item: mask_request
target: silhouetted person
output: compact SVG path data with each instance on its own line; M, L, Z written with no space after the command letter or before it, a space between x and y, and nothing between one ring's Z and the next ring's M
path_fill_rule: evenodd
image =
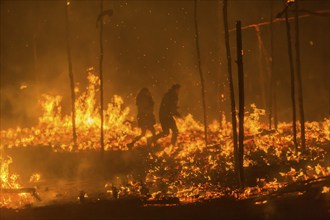
M140 194L146 198L147 199L151 197L149 189L146 184L142 181L140 181Z
M119 197L119 192L117 188L113 185L112 185L111 189L112 191L112 195L114 199L118 199Z
M128 147L133 147L134 144L144 136L145 136L147 130L151 131L152 135L155 136L155 130L154 126L155 122L155 117L153 112L154 108L154 103L150 92L147 88L143 88L138 94L136 98L136 103L138 110L138 111L137 117L138 125L141 129L141 134L134 139L129 145L128 143Z
M170 130L172 131L172 135L171 142L174 146L176 143L178 134L178 130L174 117L181 117L180 113L178 111L178 94L180 89L180 85L178 84L174 84L167 92L164 96L161 103L159 113L159 118L162 128L162 132L155 136L154 141L155 142L160 138L164 137L169 135Z

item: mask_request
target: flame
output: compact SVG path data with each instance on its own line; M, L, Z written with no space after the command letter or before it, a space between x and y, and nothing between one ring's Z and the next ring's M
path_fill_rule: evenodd
M10 157L9 157L6 159L0 157L1 165L1 188L19 188L20 186L16 181L18 177L19 176L15 174L11 174L10 176L9 170L9 166L12 162L12 158Z
M37 173L33 174L32 174L29 180L29 182L36 183L34 182L39 182L41 178L41 174Z
M155 152L150 152L148 159L153 166L148 169L144 181L148 186L153 199L163 196L174 196L179 197L181 201L195 201L199 199L204 199L224 197L233 197L237 199L245 199L253 196L269 194L293 182L317 178L330 175L330 167L327 166L325 146L330 144L330 118L326 118L320 122L306 122L306 132L307 146L305 154L296 153L292 142L291 123L279 123L277 131L268 131L266 124L262 122L265 118L265 111L252 104L251 111L245 113L245 128L244 165L245 169L276 166L283 164L289 164L293 167L286 167L266 178L259 178L254 187L247 187L242 191L234 188L225 181L234 177L233 171L234 167L233 148L231 124L223 114L221 122L215 121L208 125L209 133L209 144L205 146L203 135L203 125L190 114L180 119L176 119L179 131L178 144L174 146L170 144L170 136L160 141L162 148ZM20 128L1 130L1 148L44 146L52 146L54 151L74 151L99 150L100 120L100 110L97 100L100 82L98 77L90 71L87 76L88 84L85 90L75 89L77 97L75 105L76 109L77 149L74 148L72 141L72 126L71 115L63 115L61 106L62 96L42 95L40 102L42 114L37 125L29 128ZM114 95L111 101L104 110L104 127L105 151L128 150L126 146L133 138L139 134L139 129L126 122L134 120L130 115L130 109L124 106L124 101L120 96ZM6 163L1 162L1 170L7 170L0 173L3 187L16 187L17 176L8 174L9 159ZM134 180L130 180L130 186L117 186L119 195L137 194L138 190ZM36 174L31 181L38 181L41 177ZM144 145L147 140L141 139L138 144ZM302 161L310 161L304 165L296 166ZM106 184L106 192L111 192ZM264 204L268 201L262 201L257 204ZM159 123L155 129L160 130Z
M322 188L322 192L320 193L326 193L330 192L330 188L325 186Z
M56 150L73 151L72 134L72 124L71 115L63 115L61 105L62 97L58 95L54 96L43 94L39 102L43 113L39 118L39 124L30 128L24 128L18 127L15 129L1 130L1 146L5 146L9 148L16 147L39 145L44 146L51 146ZM95 99L99 88L99 78L95 75L89 72L87 78L89 83L85 91L79 94L75 104L76 110L76 122L78 141L78 150L96 149L100 148L98 135L100 127L100 110ZM128 117L129 111L129 107L123 107L123 101L120 96L114 95L111 102L104 111L105 147L106 150L113 149L122 150L126 149L126 144L131 141L130 137L137 134L138 130L132 130L131 125L124 122L133 119Z
M19 175L12 173L11 173L9 168L11 163L13 162L11 157L7 156L8 157L2 157L0 154L0 208L3 207L18 208L23 206L24 205L32 203L33 200L29 194L23 193L7 193L6 190L14 189L18 189L22 187L21 186L18 182L19 178Z

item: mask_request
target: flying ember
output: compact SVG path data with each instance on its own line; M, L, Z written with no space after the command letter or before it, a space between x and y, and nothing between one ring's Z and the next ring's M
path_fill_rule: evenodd
M261 122L261 118L265 116L265 111L257 108L253 103L251 112L246 112L245 123L245 144L244 169L249 170L279 167L277 171L270 172L268 177L261 176L242 191L231 184L235 179L234 170L233 145L231 135L231 125L224 117L221 124L217 121L213 121L209 126L209 144L205 146L203 138L203 125L197 121L189 114L177 120L180 134L177 145L172 145L169 138L165 138L162 142L166 147L155 146L150 148L146 158L147 162L146 169L144 176L131 176L128 186L117 185L120 189L117 197L126 197L130 194L141 195L139 181L147 185L150 191L150 199L166 197L177 197L183 202L225 197L232 197L238 199L245 199L259 195L267 195L293 182L316 179L330 175L330 167L327 162L327 151L326 147L329 143L330 119L325 119L321 122L306 122L307 147L303 154L296 152L292 142L292 137L288 131L290 127L290 123L279 123L277 131L273 130L269 132L266 125ZM76 110L77 118L77 148L72 144L71 115L62 115L61 108L62 96L41 95L40 104L43 113L39 118L39 123L31 128L21 128L1 130L1 148L5 153L7 149L40 146L51 147L54 152L67 152L100 151L99 138L100 114L95 95L99 92L99 77L89 72L87 77L89 84L83 92L77 94ZM105 138L105 150L109 153L113 151L137 151L146 146L146 138L141 139L133 149L129 150L126 146L140 130L127 121L133 120L128 108L123 106L124 102L122 98L115 95L104 112L105 118L104 128ZM17 189L21 187L17 182L18 175L9 174L9 165L13 160L2 158L2 189ZM13 201L11 193L7 198L3 197L2 206L23 205L26 201L26 196L16 195ZM30 181L38 181L40 174L31 175ZM158 123L155 130L160 131ZM289 163L292 167L282 166Z
M0 6L0 204L0 220L23 219L243 219L329 219L330 201L330 88L329 82L330 38L330 6L328 1L276 0L253 1L239 0L205 1L201 0L181 1L88 1L67 0L63 1L1 1Z

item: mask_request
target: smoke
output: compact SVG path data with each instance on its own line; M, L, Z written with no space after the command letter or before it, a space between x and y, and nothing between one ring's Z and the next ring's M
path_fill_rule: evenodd
M133 115L135 112L135 96L142 87L149 87L156 103L156 116L162 96L173 83L180 83L182 87L179 103L182 114L191 113L198 119L202 120L201 96L194 38L193 11L193 1L105 1L104 9L113 9L113 16L104 20L104 77L105 103L110 102L112 96L117 94L123 97L125 104L131 107ZM70 112L70 96L65 38L64 11L65 4L60 1L5 1L1 6L1 124L3 128L17 125L30 126L38 119L38 100L42 93L58 94L63 96L63 112ZM216 1L200 1L198 5L198 20L200 28L201 56L202 67L206 82L207 110L209 121L220 118L219 108L228 115L230 105L228 97L226 59L223 35L223 23L221 13L221 5ZM329 83L329 40L329 19L314 17L301 21L301 48L306 120L320 120L328 115ZM75 81L80 83L80 89L86 86L86 69L93 67L98 71L99 55L99 31L95 24L99 11L99 1L72 1L70 5L71 43ZM289 93L289 79L284 24L275 24L275 48L273 60L275 65L276 85L279 120L291 120ZM246 104L256 103L258 107L263 108L262 87L259 80L257 36L253 28L243 31L244 67L246 82ZM230 29L234 28L236 20L242 20L243 25L261 22L269 20L269 1L234 1L229 4L229 17ZM312 10L330 6L321 1L303 1L300 6ZM261 27L261 36L266 49L270 48L268 27ZM230 34L233 61L236 57L235 31ZM282 10L283 5L279 2L274 4L274 12ZM234 80L237 81L235 63L233 62ZM22 90L18 88L25 82L28 87ZM226 96L223 102L219 102L221 93Z

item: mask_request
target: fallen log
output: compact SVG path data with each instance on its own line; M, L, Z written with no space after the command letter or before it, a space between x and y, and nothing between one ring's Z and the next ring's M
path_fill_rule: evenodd
M330 176L326 176L318 178L302 181L291 183L284 187L276 191L264 196L259 197L254 199L255 202L258 202L276 198L282 196L286 194L298 192L307 192L313 188L313 187L320 188L324 186L329 186L330 184Z

